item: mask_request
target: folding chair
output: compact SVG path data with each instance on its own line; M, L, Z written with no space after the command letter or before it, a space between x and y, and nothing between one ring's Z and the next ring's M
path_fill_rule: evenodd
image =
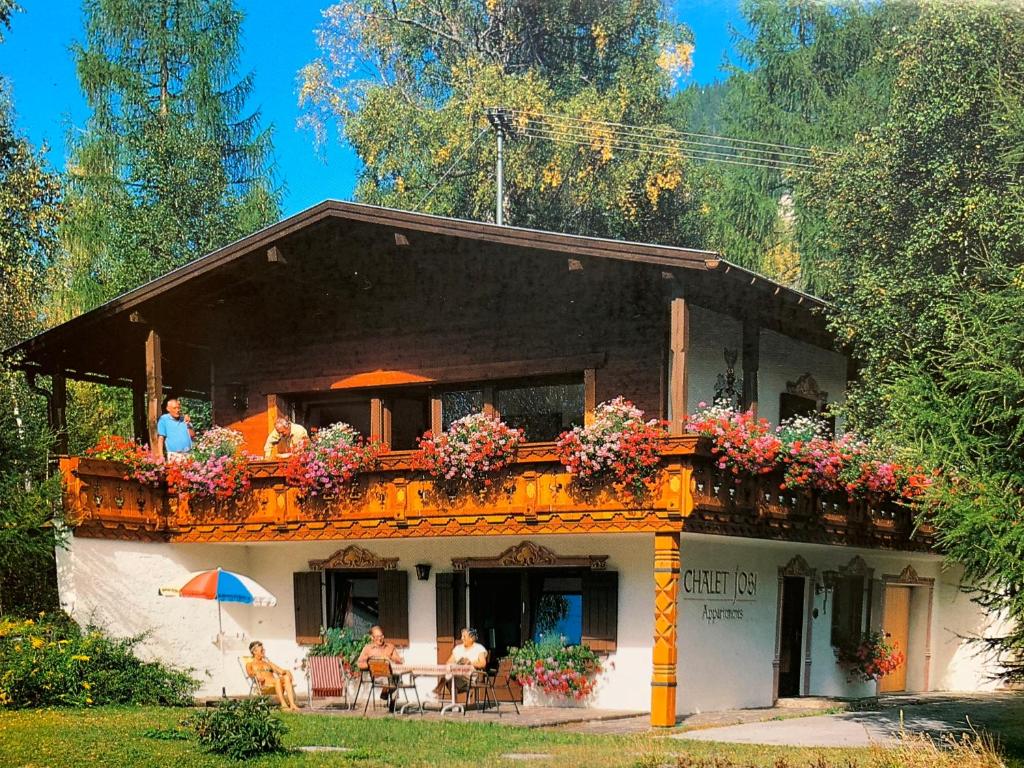
M364 708L364 714L369 706L371 700L376 704L374 695L376 691L392 690L389 698L393 701L397 699L397 695L400 691L405 699L405 703L400 710L403 714L408 707L412 705L408 692L412 690L416 698L417 711L422 712L422 706L419 699L414 677L410 673L408 681L401 675L397 675L393 672L390 661L386 659L372 659L368 659L370 686L369 693Z
M239 656L238 661L244 678L249 685L249 690L247 695L250 697L273 697L276 703L276 689L272 686L262 686L257 678L249 673L248 669L248 665L254 658L250 656Z
M311 708L314 696L325 697L341 697L346 707L351 709L352 703L348 700L347 689L347 676L345 672L343 658L336 656L308 656L304 662L308 688L308 701Z

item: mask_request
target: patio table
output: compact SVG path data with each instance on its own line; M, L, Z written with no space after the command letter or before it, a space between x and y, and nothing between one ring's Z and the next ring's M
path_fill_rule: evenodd
M441 714L457 711L465 713L465 706L456 701L456 687L454 681L455 676L469 678L476 668L469 664L392 664L392 669L395 674L401 674L410 673L414 679L419 676L431 676L439 679L443 677L452 681L449 686L451 693L450 701L441 707Z

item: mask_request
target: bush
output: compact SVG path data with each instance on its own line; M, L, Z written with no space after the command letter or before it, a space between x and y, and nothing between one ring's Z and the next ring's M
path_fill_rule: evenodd
M289 730L279 718L272 716L268 702L262 698L252 698L240 701L225 700L213 708L198 713L182 723L195 732L199 743L208 752L226 755L239 760L248 759L263 754L285 752L282 736Z
M347 673L353 668L362 650L371 640L369 634L357 635L348 628L321 628L321 636L322 640L320 644L311 646L307 654L309 656L337 656L343 659Z
M144 662L135 656L134 649L145 637L141 636L118 639L109 637L99 628L90 626L84 630L63 613L50 615L41 613L36 619L0 618L0 708L33 708L49 706L85 706L115 704L189 706L198 683L186 672L174 669L157 662Z

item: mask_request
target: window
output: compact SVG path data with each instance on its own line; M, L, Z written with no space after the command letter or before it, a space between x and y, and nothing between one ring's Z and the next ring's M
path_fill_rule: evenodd
M584 406L584 391L582 382L566 384L532 385L498 388L496 392L496 408L502 420L511 426L524 429L526 442L534 442L555 440L564 431L583 424Z
M533 614L533 639L539 642L543 636L562 636L567 644L579 644L582 638L583 620L583 611L582 578L576 577L555 575L543 577Z
M472 414L481 412L484 408L483 389L465 389L467 390L448 391L441 394L442 407L442 430L447 430L453 423L459 419Z
M326 427L337 422L344 422L349 424L365 437L369 437L371 433L371 408L369 395L344 395L304 400L297 403L296 411L301 411L300 423L308 429Z
M836 580L832 596L833 602L831 628L831 642L833 646L843 646L857 641L863 633L865 579L864 575L841 575Z
M328 571L326 575L327 597L327 627L348 627L357 637L369 632L370 627L380 623L380 604L378 590L378 578L376 573L347 573L343 571Z
M385 439L392 450L410 450L418 448L417 439L430 429L430 398L425 392L421 394L411 393L393 397L386 400L390 413L390 435L385 435Z

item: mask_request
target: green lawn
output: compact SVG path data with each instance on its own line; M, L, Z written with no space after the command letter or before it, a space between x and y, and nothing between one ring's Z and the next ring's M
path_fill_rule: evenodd
M816 765L822 755L834 766L867 765L871 754L868 750L794 749L690 743L648 735L627 737L582 735L552 730L534 730L468 722L425 722L412 719L367 719L307 714L281 716L291 730L286 737L287 746L326 745L350 747L351 752L301 753L264 758L251 764L273 766L435 766L449 768L527 765L536 768L574 766L633 766L641 759L651 766L676 754L696 757L725 756L739 763L772 768L783 755L794 768ZM0 712L0 766L71 768L75 766L172 766L176 768L240 765L229 759L205 755L193 741L162 741L142 735L149 728L173 728L188 711L156 708L102 708L86 710L51 710ZM511 760L500 756L512 752L545 753L549 759Z

